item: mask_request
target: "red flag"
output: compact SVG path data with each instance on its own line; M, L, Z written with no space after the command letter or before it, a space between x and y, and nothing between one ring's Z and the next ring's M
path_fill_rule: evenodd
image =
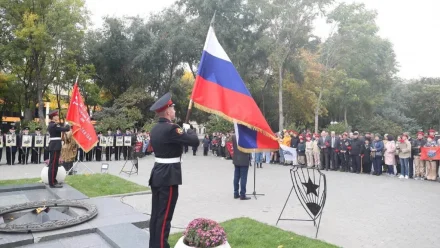
M66 119L68 121L72 123L72 129L73 137L79 146L86 152L88 152L97 144L98 140L94 127L91 122L87 109L84 103L76 82L74 86Z
M440 160L440 147L422 147L421 150L421 160Z

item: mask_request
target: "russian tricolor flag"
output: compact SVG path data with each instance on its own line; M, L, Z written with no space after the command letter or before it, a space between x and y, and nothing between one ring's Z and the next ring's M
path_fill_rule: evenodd
M244 83L228 56L218 41L212 26L209 29L192 94L191 99L194 103L195 107L210 113L216 114L234 123L236 131L237 140L239 149L245 152L278 150L279 146L278 141Z

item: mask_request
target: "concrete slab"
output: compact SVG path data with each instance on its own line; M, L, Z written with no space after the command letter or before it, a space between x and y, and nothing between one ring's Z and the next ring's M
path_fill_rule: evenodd
M57 240L22 246L19 247L23 248L80 248L84 247L91 248L111 248L112 246L104 240L101 236L96 233L89 233L91 234L86 234L78 236L62 238Z
M98 216L92 220L87 223L96 228L106 226L126 223L130 223L140 227L147 227L149 224L149 216L143 214L138 212L133 208L120 202L120 201L114 198L97 198L93 199L86 200L88 203L96 205L99 211Z
M0 207L3 207L16 204L22 204L28 202L29 202L29 200L24 193L20 192L6 192L8 193L4 193L0 194Z
M42 183L35 183L37 184L32 184L16 185L12 185L0 186L0 193L16 191L30 190L41 189L45 189L45 185Z
M32 235L30 234L6 234L0 233L0 248L11 248L20 246L34 243L34 239Z
M80 192L74 188L66 184L63 184L63 188L51 188L48 186L46 186L47 191L48 191L57 196L59 198L57 199L73 200L77 200L88 199L89 197Z
M127 248L138 247L149 248L149 234L141 229L131 224L120 224L111 226L101 227L97 229L97 233L111 245L116 248Z

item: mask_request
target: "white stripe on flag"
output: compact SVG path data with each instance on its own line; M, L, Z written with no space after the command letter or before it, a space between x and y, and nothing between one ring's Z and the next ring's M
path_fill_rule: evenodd
M204 51L205 51L214 56L218 58L222 59L226 61L231 62L231 61L227 54L218 41L218 40L212 27L210 26L207 37L204 47Z
M237 122L234 121L234 127L236 139L237 145L238 147L239 139L239 135Z

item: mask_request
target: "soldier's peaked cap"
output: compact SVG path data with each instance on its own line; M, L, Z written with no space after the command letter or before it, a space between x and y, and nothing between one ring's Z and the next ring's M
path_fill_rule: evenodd
M58 110L53 110L55 111L51 111L49 114L50 119L51 118L58 115Z
M24 127L23 131L24 130L30 131L29 130L31 129L28 127Z
M159 99L150 107L150 111L155 111L153 112L159 113L164 111L169 107L174 106L174 105L171 99L172 96L170 92L168 93L167 93Z
M34 130L39 131L41 131L41 129L42 128L38 127Z

